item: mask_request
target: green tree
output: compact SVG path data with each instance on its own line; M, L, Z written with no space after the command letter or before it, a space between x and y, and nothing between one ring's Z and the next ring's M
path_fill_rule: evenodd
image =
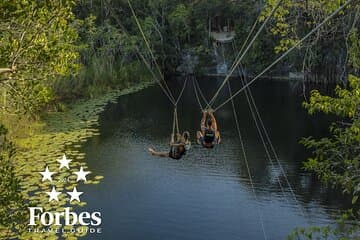
M290 65L294 71L302 71L305 75L307 79L314 81L328 82L333 81L340 82L345 85L349 71L352 71L347 66L349 55L349 35L356 25L359 19L359 14L360 6L358 1L352 1L346 8L325 24L312 36L300 46L302 50L292 54L289 58ZM330 14L346 2L345 0L312 0L300 1L282 0L273 17L269 24L269 31L276 37L278 42L274 48L276 53L284 52L294 45L297 41L326 18ZM260 17L260 21L264 21L279 0L266 0L267 6Z
M20 184L18 179L15 174L13 159L15 153L15 149L12 143L8 141L6 137L7 131L2 124L0 126L0 191L1 195L0 200L0 238L4 239L8 239L13 236L25 227L26 217L26 204L23 197L21 193Z
M330 128L330 136L319 139L315 139L312 137L302 139L301 142L307 148L312 150L312 155L304 164L306 170L314 172L318 176L320 180L328 185L341 190L343 193L351 196L354 207L353 214L339 220L338 224L335 228L331 227L315 227L307 229L297 229L288 237L291 239L326 239L330 238L345 239L358 239L360 230L358 207L359 203L358 199L360 194L360 76L349 75L348 88L335 87L336 97L325 96L321 94L316 90L312 91L309 102L304 102L304 106L308 111L310 115L319 112L335 115L340 120L332 124ZM350 56L349 62L355 73L358 72L358 63L360 58L358 50L360 41L356 28L350 35L351 46L349 50ZM354 225L344 224L347 219L355 221Z
M43 107L53 99L51 85L51 81L59 75L63 75L68 73L77 66L75 62L78 56L75 45L74 44L77 38L77 34L72 24L74 20L74 16L72 11L75 1L68 0L64 1L58 1L54 0L46 1L32 1L28 0L20 1L14 1L6 0L0 2L0 67L13 70L1 75L1 88L4 98L2 103L3 107L12 111L33 114L37 113Z
M169 19L170 28L175 35L180 39L178 40L185 39L189 39L190 30L190 17L191 13L184 4L180 4L176 6L176 7L169 15L168 19Z
M276 53L285 51L295 43L303 33L308 31L319 23L328 15L334 11L347 1L343 0L328 0L324 1L312 0L300 1L282 0L275 13L273 16L274 19L270 27L271 33L280 37L279 43L275 48ZM343 28L348 30L348 26L351 26L347 20L353 19L357 6L356 1L348 7L348 14L340 14L332 21L319 30L318 34L311 39L308 44L314 45L319 41L319 37L326 35L328 39L332 39L336 38L336 30ZM278 0L266 0L267 6L260 17L260 21L264 21L265 19L270 13L273 7L277 4ZM338 32L342 34L342 30Z
M360 101L360 77L349 76L349 89L345 89L338 87L336 89L336 97L323 96L316 90L311 93L311 97L309 102L303 105L307 108L310 114L317 112L323 112L327 114L334 114L345 119L338 123L334 123L329 130L332 136L317 140L310 137L302 140L302 143L308 148L313 149L314 156L308 159L305 164L305 168L316 173L322 181L336 187L340 187L344 192L353 196L353 203L357 202L360 192Z

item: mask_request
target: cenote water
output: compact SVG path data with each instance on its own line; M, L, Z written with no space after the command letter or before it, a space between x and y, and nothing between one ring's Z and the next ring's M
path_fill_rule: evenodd
M312 225L334 224L340 206L344 206L345 201L339 193L332 192L325 188L312 176L302 170L302 161L308 156L304 149L298 142L301 137L310 135L317 136L327 133L326 120L321 117L309 117L301 106L302 96L294 91L289 82L271 82L264 80L253 85L251 89L284 169L293 188L298 202L294 200L288 186L283 194L277 182L277 176L286 185L279 166L271 167L252 121L244 96L239 96L235 101L257 196L257 201L252 191L233 118L231 105L226 106L216 113L222 137L222 144L210 150L204 149L195 144L195 133L199 126L201 113L196 101L191 81L188 85L178 108L181 129L191 131L193 147L180 161L150 156L147 151L147 147L154 147L158 150L167 150L172 126L172 107L157 86L120 98L118 104L109 104L101 118L100 135L91 139L85 147L87 164L94 175L104 175L101 184L83 186L84 193L82 199L88 203L85 209L102 211L102 236L89 234L85 239L96 239L157 240L161 239L198 240L239 239L250 240L263 238L258 212L262 214L266 233L269 239L285 239L294 228ZM222 79L200 79L200 85L209 98ZM171 85L171 89L179 89L183 80L179 79ZM223 91L218 100L224 100L227 96L227 92ZM237 84L233 82L233 89L238 88Z

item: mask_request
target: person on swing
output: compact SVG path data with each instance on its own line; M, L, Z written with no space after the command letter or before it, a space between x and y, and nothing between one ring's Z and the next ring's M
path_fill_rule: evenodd
M170 148L171 149L167 152L158 152L153 149L154 148L149 148L148 150L151 155L161 157L167 157L178 160L182 158L190 148L191 147L191 143L189 139L190 135L188 131L185 131L182 135L178 133L177 135L176 133L176 141L174 138L174 134L171 135Z
M220 138L220 134L217 127L217 123L213 113L213 110L204 110L203 113L201 121L201 130L197 132L197 142L206 148L213 148L215 144L219 144L221 140Z

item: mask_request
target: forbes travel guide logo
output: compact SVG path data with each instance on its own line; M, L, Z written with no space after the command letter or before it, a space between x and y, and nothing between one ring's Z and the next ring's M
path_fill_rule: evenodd
M46 211L43 206L28 207L29 213L28 232L35 233L46 233L50 232L59 233L101 233L102 229L101 228L102 219L101 212L98 211L90 212L85 211L81 212L77 212L73 211L71 205L75 203L81 203L81 197L85 193L76 188L79 186L74 186L71 191L64 191L57 190L54 184L56 182L55 178L57 174L60 174L63 169L70 170L70 164L72 160L68 159L64 153L62 158L57 161L59 164L58 172L52 171L47 165L44 170L39 173L39 180L42 182L49 182L51 186L50 186L49 191L42 193L48 197L48 202L54 204L64 199L71 206L58 209L55 211ZM87 181L87 176L92 172L84 170L82 166L78 171L71 171L66 178L59 179L56 181L66 182L70 182L70 178L76 176L76 184Z

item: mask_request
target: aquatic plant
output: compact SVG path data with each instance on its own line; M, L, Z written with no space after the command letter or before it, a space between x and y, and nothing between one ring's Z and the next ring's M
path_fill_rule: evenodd
M122 90L114 90L100 97L86 101L82 100L68 107L69 111L49 113L44 116L41 122L43 123L41 128L31 136L16 140L17 153L14 157L14 173L18 177L23 199L27 199L27 204L38 206L42 206L46 211L57 211L64 207L67 203L63 197L59 202L48 202L48 196L43 192L47 192L50 186L50 182L40 182L40 172L47 166L51 169L58 169L58 165L57 161L65 152L69 159L73 159L71 168L78 169L81 167L88 169L85 159L85 155L81 149L84 143L91 137L99 134L98 126L99 124L99 115L104 109L109 102L115 103L120 96L141 90L153 83L149 82L141 84ZM68 171L59 170L60 174L57 175L52 184L58 190L70 190L77 184L73 176L66 181L61 181L69 175ZM12 232L11 238L28 239L58 239L60 236L53 232L49 233L36 234L25 231L19 232ZM86 234L86 230L82 232L74 234L64 233L62 237L69 239L75 239ZM93 175L85 184L99 184L103 176L97 176ZM0 238L5 237L6 230L9 230L3 223L0 227ZM84 206L85 202L74 202L72 208ZM92 170L96 174L96 169Z

